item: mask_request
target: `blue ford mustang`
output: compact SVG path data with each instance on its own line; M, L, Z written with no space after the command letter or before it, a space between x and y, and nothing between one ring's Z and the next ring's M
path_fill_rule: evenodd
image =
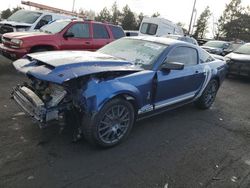
M23 58L18 60L13 63L15 67L18 71L26 74L30 81L14 88L12 95L14 100L22 107L24 111L36 119L44 126L53 120L67 120L69 124L75 127L77 134L82 133L89 142L105 147L113 146L119 143L127 137L136 119L140 119L193 102L200 108L205 109L209 108L215 100L216 94L226 74L226 66L225 62L215 59L205 51L199 47L191 44L166 38L144 37L137 37L133 38L123 38L112 43L95 52L71 51L65 51L38 53L30 54Z

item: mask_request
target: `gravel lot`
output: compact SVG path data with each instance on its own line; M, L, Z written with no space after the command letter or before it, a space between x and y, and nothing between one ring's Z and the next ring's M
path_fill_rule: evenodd
M73 187L130 188L134 187L153 188L169 188L224 187L228 188L235 187L250 187L250 79L231 78L226 80L220 89L214 105L212 109L204 111L196 109L192 104L139 122L134 127L128 140L114 148L105 150L92 147L83 140L77 143L71 143L70 128L60 134L57 124L41 131L29 117L23 114L13 101L9 98L12 87L26 79L14 71L10 61L0 56L0 187L4 188L11 187Z

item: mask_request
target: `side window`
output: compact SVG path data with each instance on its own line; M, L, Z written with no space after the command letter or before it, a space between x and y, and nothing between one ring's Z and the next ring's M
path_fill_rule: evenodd
M141 33L145 34L154 35L155 35L157 31L158 25L150 23L143 23L141 29Z
M43 26L47 24L51 21L52 21L52 16L50 15L46 15L44 16L43 16L39 22L37 24L35 28L35 29L39 29Z
M89 25L88 23L77 23L75 24L69 28L67 32L69 33L73 33L74 34L74 38L90 38Z
M192 65L196 65L198 62L198 55L196 50L192 48L188 47L178 47L171 51L169 55L168 54L167 62L177 62L182 63L186 66Z
M201 63L205 63L213 61L214 59L210 54L205 51L206 50L201 49L200 52L200 61Z
M109 39L110 37L107 30L105 25L101 24L93 24L93 37L96 39Z
M110 28L114 38L117 39L121 38L125 36L124 32L121 27L113 26L111 24Z

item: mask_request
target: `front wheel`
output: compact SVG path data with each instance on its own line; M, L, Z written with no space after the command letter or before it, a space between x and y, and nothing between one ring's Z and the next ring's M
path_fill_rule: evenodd
M86 139L88 141L102 147L111 147L119 143L127 137L129 133L132 128L134 122L135 114L134 116L135 111L132 104L128 101L123 99L117 98L106 103L103 107L87 125L86 123L82 126L84 127L83 132Z
M219 85L217 80L213 79L208 83L208 85L207 86L200 97L195 103L197 107L203 109L207 109L211 107L215 99L217 92L219 88Z

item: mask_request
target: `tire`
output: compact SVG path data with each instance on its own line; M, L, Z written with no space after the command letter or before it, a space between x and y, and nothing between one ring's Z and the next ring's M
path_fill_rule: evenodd
M135 111L133 105L129 102L125 100L120 98L116 98L106 103L99 112L87 121L83 119L83 133L86 140L92 144L103 147L111 147L116 145L126 139L130 132L133 126L135 117Z
M200 97L195 103L198 108L203 109L207 109L211 107L215 99L217 92L219 88L219 84L217 80L213 79L208 83L208 84Z

